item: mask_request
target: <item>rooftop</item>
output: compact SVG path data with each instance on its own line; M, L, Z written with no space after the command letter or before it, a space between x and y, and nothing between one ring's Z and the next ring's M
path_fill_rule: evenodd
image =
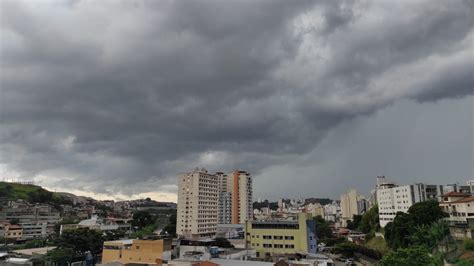
M452 202L450 203L458 203L469 202L473 202L474 200L474 196L468 196Z
M470 195L459 192L453 191L447 193L442 195L442 197L469 197Z

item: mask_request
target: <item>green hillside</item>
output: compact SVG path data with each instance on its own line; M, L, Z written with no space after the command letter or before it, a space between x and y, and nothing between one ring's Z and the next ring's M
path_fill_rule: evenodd
M0 197L5 198L9 200L13 200L22 199L34 203L51 203L60 204L69 203L69 200L63 196L59 194L51 192L39 186L13 183L4 182L0 182Z

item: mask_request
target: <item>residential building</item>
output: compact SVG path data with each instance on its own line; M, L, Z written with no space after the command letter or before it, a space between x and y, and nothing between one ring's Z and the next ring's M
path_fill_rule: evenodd
M301 254L316 253L317 249L316 235L315 230L316 230L315 221L312 219L310 214L304 213L299 213L297 220L291 221L284 220L270 221L247 221L245 231L246 248L256 249L256 256L260 258L267 258L279 254L293 254L297 253Z
M366 203L365 198L357 193L356 189L351 189L346 193L341 195L341 210L343 227L347 225L347 221L352 221L354 215L360 215L365 212L366 208Z
M428 200L433 200L436 198L430 193L428 193L428 197L426 191L427 185L418 183L420 184L415 184L403 186L396 186L382 187L377 190L377 196L379 215L379 222L381 227L385 227L386 224L393 221L397 213L398 212L402 212L407 213L409 208L414 204L420 202Z
M465 194L473 194L474 191L471 190L472 186L472 180L467 182L467 185L452 184L448 184L444 186L443 187L443 193L445 194L451 192L459 192Z
M19 225L5 224L5 229L4 238L8 240L14 240L21 239L23 235L23 230L21 226Z
M325 217L325 208L319 203L310 203L305 206L305 212L310 213L313 217L318 216Z
M228 175L221 172L216 173L219 179L219 191L220 195L219 200L219 223L224 224L243 224L248 220L253 220L252 196L253 194L252 177L248 172L244 171L235 170Z
M48 234L54 230L54 225L61 220L60 212L55 210L49 205L32 205L25 203L10 202L10 206L3 207L0 211L0 221L17 221L21 224L40 224L47 223Z
M218 205L219 183L217 175L209 174L207 170L203 169L199 170L197 168L194 172L181 174L178 175L178 193L177 216L177 235L185 237L195 239L215 236L216 232L216 228L218 221Z
M22 223L19 225L23 228L22 235L22 239L28 240L29 239L42 238L46 238L48 235L48 224L45 222L41 222L39 223Z
M230 239L243 239L245 231L244 232L245 225L243 224L218 224L217 227L217 235L215 236Z
M441 196L441 201L439 204L442 210L450 215L445 219L452 225L474 225L474 196L455 191L451 191Z
M229 181L230 177L222 172L217 172L216 174L218 178L219 186L219 194L218 217L218 224L231 224L232 208L232 197L231 190L232 192L231 186Z
M102 264L114 262L118 262L122 264L144 264L163 265L163 261L167 261L171 259L171 240L169 239L147 240L130 239L126 240L108 241L103 243Z

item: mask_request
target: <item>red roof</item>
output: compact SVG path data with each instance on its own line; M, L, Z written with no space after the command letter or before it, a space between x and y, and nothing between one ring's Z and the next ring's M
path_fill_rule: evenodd
M474 201L474 196L469 196L455 201L453 202L450 203L457 203L470 202Z
M470 195L459 192L453 191L451 192L449 192L441 196L444 197L469 197Z

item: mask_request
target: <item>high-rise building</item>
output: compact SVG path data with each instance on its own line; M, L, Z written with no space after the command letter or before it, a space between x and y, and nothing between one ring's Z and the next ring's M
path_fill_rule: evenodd
M224 224L242 224L248 220L252 220L253 216L252 199L252 180L251 176L248 172L236 170L227 175L221 172L215 173L219 180L219 223Z
M196 239L215 236L218 219L219 189L219 179L217 175L209 174L207 170L203 169L200 170L196 169L193 173L178 174L178 193L177 216L177 234L187 238Z
M346 226L347 222L348 221L352 221L354 215L359 215L366 211L366 202L365 198L357 193L356 189L351 189L346 193L341 195L341 210L343 226Z

